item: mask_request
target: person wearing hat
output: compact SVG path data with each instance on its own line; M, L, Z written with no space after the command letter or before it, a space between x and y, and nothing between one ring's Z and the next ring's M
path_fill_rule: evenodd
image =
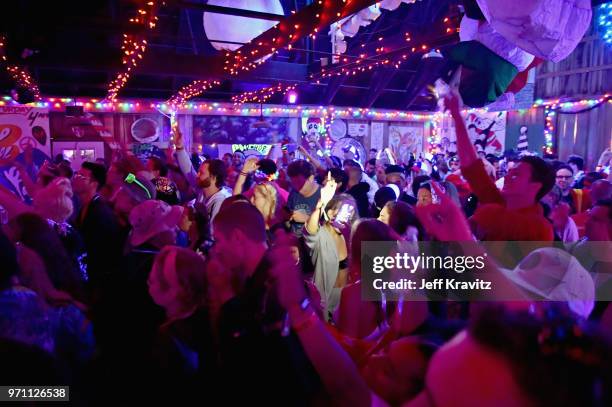
M130 173L123 181L110 200L112 206L122 227L129 228L129 215L134 207L147 200L156 198L156 189L152 182L143 177L136 175Z
M179 206L171 206L160 200L146 200L133 208L129 216L129 222L132 228L128 241L130 249L124 257L119 271L108 275L101 289L101 294L92 311L96 337L100 350L100 360L111 365L121 366L121 369L114 369L113 383L121 383L133 379L133 375L146 373L143 362L148 359L160 325L165 321L165 310L155 303L150 294L147 282L156 256L163 248L175 244L179 222L183 213L183 208Z
M134 251L141 250L137 248L147 247L142 251L150 250L157 251L167 245L175 243L177 226L181 218L183 210L182 206L172 206L162 201L156 200L147 200L134 207L130 213L129 220L132 230L129 238L129 242Z
M417 201L415 197L408 194L405 190L407 186L407 182L406 177L405 170L402 166L398 165L390 165L385 169L386 179L386 186L395 185L399 189L400 193L397 199L405 202L411 205L415 205Z

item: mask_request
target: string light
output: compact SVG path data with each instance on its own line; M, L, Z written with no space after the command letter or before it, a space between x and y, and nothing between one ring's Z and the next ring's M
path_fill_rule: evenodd
M351 2L319 1L301 9L299 13L293 12L278 24L258 37L237 50L225 54L223 70L232 75L236 75L240 72L255 69L265 61L266 57L274 54L286 47L290 49L290 46L304 36L310 36L314 38L319 30L346 16L351 15L358 11L359 6L358 2ZM360 8L366 7L377 2L364 1Z
M608 2L600 5L598 9L596 19L598 28L601 32L602 38L605 43L609 45L612 44L612 2Z
M252 103L264 103L270 99L274 95L278 93L285 93L295 90L295 85L287 85L281 83L277 84L277 85L260 89L256 91L250 92L244 92L231 98L233 103L237 104Z
M216 80L212 81L201 80L197 80L188 85L184 86L173 96L165 103L167 103L172 106L178 106L183 105L188 100L201 94L205 91L213 87L218 86L222 83Z
M375 68L381 66L394 67L398 69L407 61L409 56L413 54L425 52L432 47L427 44L414 45L410 32L404 33L406 41L412 44L402 46L392 49L388 46L384 44L376 46L372 55L365 53L361 53L358 57L343 56L342 61L347 63L326 68L322 68L321 71L311 74L309 78L318 82L319 84L321 79L328 78L335 76L348 76L371 71ZM456 35L458 30L454 25L457 20L446 16L443 21L443 25L437 28L439 31L437 38L433 38L429 43L433 44L437 43L448 37ZM383 41L384 37L377 37L377 44ZM360 45L361 48L365 48L366 43Z
M32 104L36 107L47 108L52 111L64 112L67 105L83 106L84 111L99 113L112 112L123 113L154 113L163 112L169 114L173 112L180 114L208 115L247 116L258 117L261 113L261 108L259 104L239 104L212 102L188 102L173 106L166 101L137 100L123 101L114 101L95 99L78 99L54 97L49 97ZM263 111L267 117L318 117L334 119L358 119L429 122L434 114L430 112L415 112L379 109L351 108L342 108L301 105L263 105ZM10 96L5 96L0 99L0 106L17 105Z
M6 71L18 87L26 89L32 96L35 101L40 99L41 97L40 91L32 76L28 73L26 69L14 64L10 64L6 66ZM3 63L7 63L8 59L6 55L6 38L2 36L0 38L0 59Z
M545 120L544 133L545 139L545 143L543 149L544 154L553 154L553 143L554 125L554 121L555 111L546 107L544 111Z
M123 33L123 42L121 48L123 69L108 86L107 100L115 100L119 92L127 83L133 70L137 67L147 48L147 43L146 36L147 32L152 30L156 27L158 19L156 15L159 8L159 1L151 0L138 0L139 6L136 16L129 19L130 23L139 27L140 29L138 33ZM165 6L165 1L160 3Z

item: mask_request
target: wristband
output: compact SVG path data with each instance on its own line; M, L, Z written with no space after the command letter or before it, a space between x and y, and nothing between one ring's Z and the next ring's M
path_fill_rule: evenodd
M241 171L238 173L241 175L247 176L250 174L242 171Z

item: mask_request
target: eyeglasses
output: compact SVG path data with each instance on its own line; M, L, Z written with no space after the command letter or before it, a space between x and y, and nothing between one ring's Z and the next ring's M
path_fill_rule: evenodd
M138 181L135 175L131 173L129 173L126 177L124 181L129 184L135 184L145 191L149 199L152 199L152 196L149 190L145 187L146 186L139 181Z
M574 177L572 176L567 176L557 175L556 178L559 179L570 179Z

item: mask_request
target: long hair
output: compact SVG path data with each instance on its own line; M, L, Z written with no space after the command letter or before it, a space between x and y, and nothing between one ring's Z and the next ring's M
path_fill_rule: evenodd
M78 276L73 267L73 262L67 253L59 237L45 219L33 213L25 213L16 217L11 223L11 228L14 232L15 240L20 242L37 253L43 261L47 273L55 288L71 295L71 297L79 301L83 300L82 284Z
M190 310L194 312L199 308L207 304L208 299L207 294L208 286L206 276L206 264L203 258L191 250L174 246L167 246L156 255L151 273L154 273L167 284L169 283L165 279L166 273L174 273L177 281L180 287L180 294L176 300L181 302L182 309L186 311Z
M257 208L262 214L267 225L269 225L276 216L277 212L278 200L278 194L276 189L273 184L267 183L257 184L254 188L254 194L261 194L265 200L265 204L263 208Z

